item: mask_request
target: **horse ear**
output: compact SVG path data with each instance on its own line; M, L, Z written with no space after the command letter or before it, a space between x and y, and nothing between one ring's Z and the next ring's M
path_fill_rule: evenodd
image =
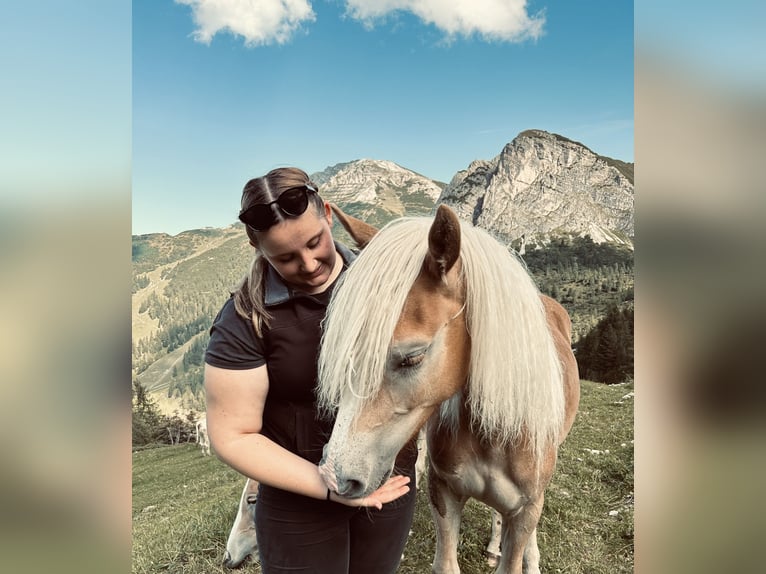
M363 249L377 233L378 229L354 217L344 213L337 205L330 203L331 208L342 225L356 243L359 249Z
M429 244L429 251L424 264L427 270L438 280L445 280L447 274L456 262L460 254L461 236L460 223L454 211L444 204L439 204L433 224L430 229L428 238Z

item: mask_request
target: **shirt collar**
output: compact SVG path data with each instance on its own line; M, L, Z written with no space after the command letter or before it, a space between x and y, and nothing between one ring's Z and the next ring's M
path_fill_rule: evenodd
M266 269L264 303L267 307L281 304L288 301L294 297L295 293L284 281L274 268L267 262ZM353 262L357 255L346 246L334 240L336 251L341 255L345 268Z

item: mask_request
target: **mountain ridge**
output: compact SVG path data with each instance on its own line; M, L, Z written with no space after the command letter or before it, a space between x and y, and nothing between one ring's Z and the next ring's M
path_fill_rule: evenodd
M494 233L508 244L518 244L521 237L527 243L545 243L559 234L588 235L597 242L614 242L632 247L634 199L633 184L635 164L598 154L583 144L562 135L535 129L521 131L495 158L474 160L464 169L457 171L448 183L437 181L390 161L366 158L337 163L309 176L317 184L323 197L375 225L383 225L392 219L406 215L431 215L438 204L445 203L454 209L460 217ZM213 227L180 232L198 234L221 232ZM134 236L136 240L152 238L156 243L163 233Z
M589 235L595 242L616 242L632 247L634 204L634 193L632 179L632 164L598 155L585 146L566 137L539 130L525 130L505 146L500 154L489 160L475 160L464 170L457 172L437 201L449 205L463 218L498 235L509 244L521 238L536 239L544 243L560 233L572 233L579 236Z
M440 202L450 205L461 218L483 227L522 253L527 248L526 260L542 291L552 295L567 306L573 319L573 336L583 336L607 310L601 306L632 300L633 164L601 156L576 141L540 130L527 130L509 142L495 158L475 160L444 184L389 161L366 158L335 164L310 175L325 200L335 203L347 213L379 227L400 216L430 216ZM252 253L241 223L236 222L226 227L188 230L172 236L166 233L133 235L133 376L163 400L166 410L201 407L202 359L197 354L206 345L208 328L221 305L248 269ZM594 268L588 262L595 253L613 253L615 260L603 255L603 262ZM332 229L336 239L352 244L338 223Z
M310 179L320 186L320 193L325 200L338 204L343 210L348 209L356 216L374 225L383 225L392 219L406 215L426 215L430 213L445 184L441 184L424 176L390 161L365 158L338 164L329 167L322 171L310 174Z

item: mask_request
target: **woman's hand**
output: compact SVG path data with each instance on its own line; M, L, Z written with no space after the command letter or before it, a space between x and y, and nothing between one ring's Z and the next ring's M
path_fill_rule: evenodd
M366 497L358 498L346 498L332 491L330 500L352 507L374 507L380 510L384 504L392 501L406 494L410 489L408 485L410 478L406 476L393 476L386 481L383 485Z

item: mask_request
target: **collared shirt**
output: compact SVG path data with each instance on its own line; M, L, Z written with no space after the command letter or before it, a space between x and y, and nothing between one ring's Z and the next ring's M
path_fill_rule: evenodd
M237 314L232 296L226 302L214 320L210 330L210 339L205 356L205 362L220 368L238 370L252 369L266 364L272 350L268 347L267 334L262 338L256 336L251 321ZM322 293L311 295L292 289L281 277L272 266L267 264L266 269L264 302L269 311L274 317L265 331L288 329L316 314L310 311L307 317L308 307L321 312L320 322L323 317L335 284L337 280ZM344 263L341 275L356 257L355 253L341 243L335 242L336 249ZM289 308L296 307L296 301L300 302L295 310L290 318Z
M264 303L267 308L284 303L297 295L305 295L307 294L292 289L287 285L279 274L271 265L267 265L266 276ZM340 254L344 263L344 267L342 273L351 263L356 258L356 254L343 244L336 241L335 244L336 251ZM328 289L319 295L330 294L334 286L334 282Z
M322 293L311 295L290 288L272 267L268 266L266 272L264 302L272 316L269 326L264 326L263 338L256 337L252 322L236 313L232 297L226 302L210 329L211 336L205 357L207 364L227 369L251 369L267 364L269 379L269 388L262 416L262 434L288 450L316 464L321 460L323 448L332 431L334 420L321 417L317 411L315 396L317 373L317 359L321 338L321 324L337 279ZM347 507L305 497L261 484L259 495L259 504L279 502L290 507L300 504L300 508L316 507L328 512L341 512ZM397 457L396 466L401 472L413 475L417 449L414 436ZM357 256L344 245L336 242L335 246L344 263L341 275Z
M309 294L291 288L269 264L266 271L264 301L272 317L268 326L264 326L263 337L257 337L251 321L240 316L236 311L232 296L224 305L210 328L210 339L205 356L205 362L215 367L238 370L250 369L266 365L268 370L269 386L267 398L263 413L263 434L289 450L315 463L320 460L324 443L332 428L332 421L320 420L316 412L315 390L317 379L317 360L321 337L321 327L336 280L323 293ZM336 249L343 259L342 274L356 257L345 245L335 242Z

